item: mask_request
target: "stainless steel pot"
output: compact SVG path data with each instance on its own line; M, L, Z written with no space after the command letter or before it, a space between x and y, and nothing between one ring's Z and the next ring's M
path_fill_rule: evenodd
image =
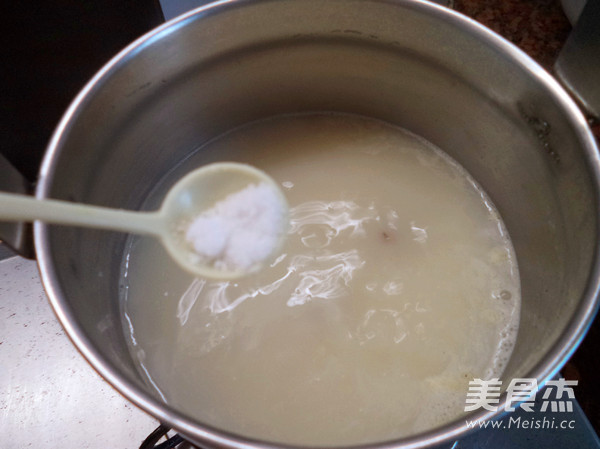
M556 373L582 339L598 306L598 199L600 172L598 150L582 113L555 80L518 49L471 20L426 2L403 0L233 0L211 4L166 24L130 45L99 72L70 106L49 144L35 193L38 198L52 197L113 207L136 208L163 175L206 141L245 122L283 113L326 110L362 114L400 125L434 143L460 162L482 185L501 212L516 249L522 284L522 321L517 344L503 378L536 377L541 384ZM43 281L57 315L71 339L96 370L127 398L203 447L272 448L276 443L253 441L198 422L163 403L135 371L121 327L118 285L125 235L116 233L34 224L36 250ZM422 447L458 437L466 430L463 418L443 427L399 441L374 444L368 447ZM493 413L473 413L468 419L488 419Z

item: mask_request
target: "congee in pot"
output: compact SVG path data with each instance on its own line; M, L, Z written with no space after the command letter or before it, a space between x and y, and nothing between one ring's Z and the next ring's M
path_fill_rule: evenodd
M283 250L260 272L236 281L217 281L192 277L174 264L158 242L148 237L130 237L122 269L122 314L131 352L142 376L164 401L201 422L246 436L283 443L318 445L348 445L404 437L450 422L463 414L469 380L500 378L516 340L520 307L520 284L516 257L507 231L492 201L464 168L435 146L412 133L382 121L351 114L309 113L277 116L246 124L209 141L168 174L147 199L144 208L155 209L170 186L188 171L214 161L248 162L267 172L280 184L290 205L290 228Z

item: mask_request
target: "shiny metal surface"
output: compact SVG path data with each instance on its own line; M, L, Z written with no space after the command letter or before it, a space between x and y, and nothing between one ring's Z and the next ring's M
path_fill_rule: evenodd
M555 72L565 87L569 89L589 114L600 120L600 0L587 0L576 22L572 31L555 64Z
M561 0L561 4L564 12L572 26L575 25L586 3L586 0Z
M564 47L558 56L554 69L557 75L565 87L569 89L589 114L600 120L600 0L588 0L571 33Z
M599 158L597 148L583 115L556 81L520 50L471 20L428 2L404 0L290 0L268 1L232 0L216 3L176 19L135 42L104 67L74 101L55 132L42 167L36 195L122 208L137 208L154 184L170 169L206 141L240 124L277 114L319 110L355 113L390 121L426 138L458 160L484 187L502 215L513 240L520 267L523 294L522 323L515 350L504 377L537 377L541 383L556 373L581 340L598 307L599 272L597 267ZM52 304L68 335L91 364L114 386L137 405L205 447L282 447L274 442L258 442L198 423L162 402L141 379L131 361L121 327L119 301L119 271L125 237L109 232L60 228L38 224L34 228L39 265ZM368 447L421 447L455 438L466 430L460 419L440 429L399 441L375 444ZM483 419L489 415L475 412L468 419Z
M79 448L97 449L104 448L135 449L158 424L151 416L138 409L115 391L85 362L64 333L47 302L35 262L16 257L0 261L0 421L1 447L58 449Z

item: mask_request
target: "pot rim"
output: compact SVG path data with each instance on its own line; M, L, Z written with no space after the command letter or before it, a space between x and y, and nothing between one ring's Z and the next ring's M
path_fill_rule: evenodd
M231 433L196 421L155 398L119 374L118 369L105 359L88 338L63 299L64 295L50 253L49 226L37 220L34 224L34 236L38 266L51 306L73 344L97 372L126 398L161 422L170 425L192 441L239 449L273 449L277 448L300 449L307 446L302 446L265 442ZM525 70L538 83L544 86L563 111L578 135L595 188L596 203L600 194L600 158L598 146L583 114L574 101L555 79L535 61L514 45L481 24L457 12L423 0L366 0L375 3L389 4L417 10L441 21L445 21L471 35L481 42L499 52ZM223 13L253 4L256 0L221 0L195 9L171 20L142 36L126 47L101 68L73 100L53 133L42 162L35 194L38 199L48 198L63 138L79 110L102 82L114 70L152 42L202 16ZM537 379L540 387L555 375L574 352L587 332L599 308L598 297L600 290L600 263L597 249L581 304L555 345L528 374ZM465 421L483 421L506 414L506 392L501 396L498 412L478 411L462 416L450 423L426 432L395 440L352 446L342 446L346 449L391 448L414 449L451 441L465 435L469 430ZM600 206L596 212L596 220L600 224ZM328 0L351 3L356 0ZM265 3L278 0L264 0Z

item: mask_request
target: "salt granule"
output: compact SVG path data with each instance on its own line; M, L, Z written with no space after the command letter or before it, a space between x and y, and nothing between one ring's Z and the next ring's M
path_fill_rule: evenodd
M274 187L266 183L252 184L241 190L230 195L193 219L186 233L186 238L203 261L213 264L215 268L226 270L248 270L267 259L275 250L285 229L286 205Z

